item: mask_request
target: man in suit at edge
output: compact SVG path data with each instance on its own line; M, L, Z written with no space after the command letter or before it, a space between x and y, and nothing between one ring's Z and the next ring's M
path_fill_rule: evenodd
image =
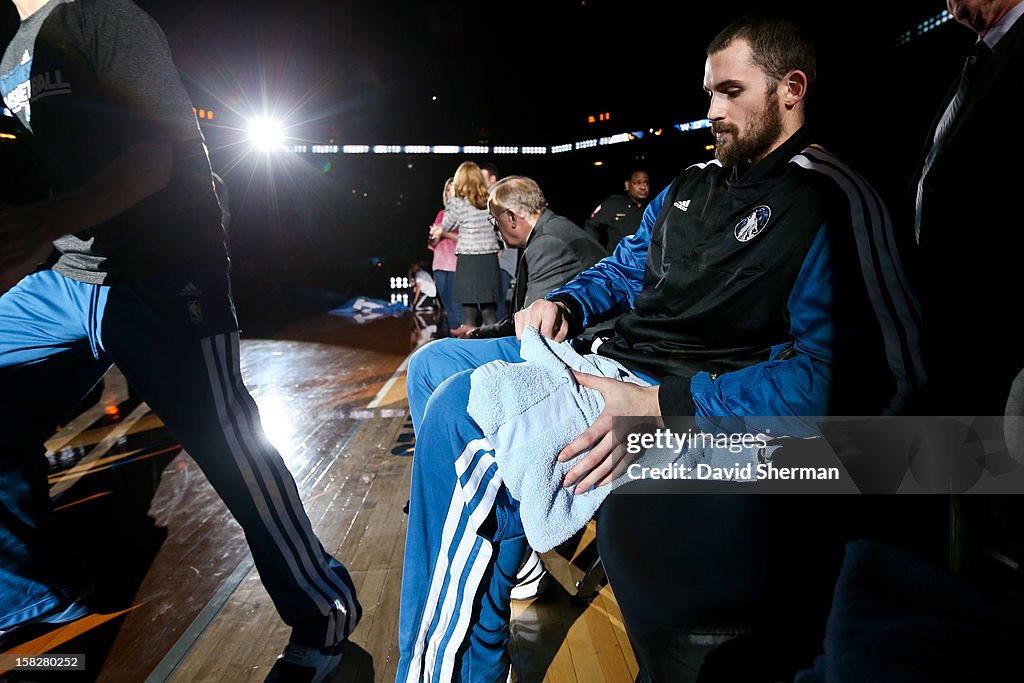
M1005 291L1011 291L1024 247L1024 232L1015 218L1022 173L1000 162L1024 156L1024 139L1017 135L999 135L1000 122L1006 121L1011 104L1024 96L1024 21L1022 0L946 0L950 15L979 35L976 43L932 127L915 184L915 233L918 244L917 275L923 310L923 350L928 378L919 410L932 415L1003 415L1013 379L1024 366L1024 346L1003 327L1008 311Z

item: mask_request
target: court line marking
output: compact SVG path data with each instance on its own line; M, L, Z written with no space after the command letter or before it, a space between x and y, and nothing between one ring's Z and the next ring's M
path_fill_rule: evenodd
M237 588L248 575L255 565L250 555L243 559L232 573L221 585L207 604L181 635L163 658L146 679L144 683L165 683L181 664L209 626L220 613Z
M412 354L411 352L403 361L380 390L372 401L367 405L367 409L377 408L394 385L406 372L407 367L411 358Z
M247 554L229 577L225 579L206 605L182 633L143 683L165 683L173 676L186 660L190 652L199 642L203 635L227 604L239 586L255 567L251 555ZM361 425L348 433L341 444L334 448L330 462L326 463L320 475L330 470L363 426ZM308 505L315 497L303 499L303 507ZM317 524L311 519L315 531ZM351 523L356 524L355 517Z
M151 411L146 403L142 402L120 423L115 426L76 466L81 472L79 476L69 477L58 482L51 486L49 491L51 500L55 501L67 491L81 476L85 476L91 469L99 465L99 461L129 430L137 421Z

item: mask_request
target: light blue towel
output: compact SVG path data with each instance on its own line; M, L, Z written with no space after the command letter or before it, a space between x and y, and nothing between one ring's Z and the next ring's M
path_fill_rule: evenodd
M577 459L560 464L555 457L561 449L589 427L603 410L604 402L599 392L577 384L569 369L630 382L643 386L650 385L614 361L595 355L580 356L568 343L556 343L543 337L532 326L523 333L521 354L526 363L491 362L473 371L468 411L492 444L501 476L513 497L520 501L520 514L529 543L538 552L545 552L568 539L588 522L615 485L630 480L624 476L611 485L599 487L578 495L560 484Z
M649 387L648 383L616 362L594 354L578 355L568 342L556 343L541 336L535 328L527 328L522 336L521 355L525 363L493 361L472 372L468 412L482 429L494 451L500 475L512 496L520 502L520 514L530 546L543 553L568 539L590 520L603 501L615 488L633 480L628 471L611 483L577 495L561 486L564 476L579 458L559 464L556 453L590 426L603 411L604 401L599 392L576 384L571 369ZM647 449L635 463L653 468L674 464L692 471L700 464L718 468L739 468L769 460L780 441L772 441L764 449L755 446L738 449L698 445L680 449Z

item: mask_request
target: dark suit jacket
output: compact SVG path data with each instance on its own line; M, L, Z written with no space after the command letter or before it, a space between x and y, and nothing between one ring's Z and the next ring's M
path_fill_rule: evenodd
M535 225L520 258L513 298L513 314L567 282L605 256L604 249L596 239L569 220L545 209ZM514 318L510 315L494 325L481 327L476 333L476 338L507 336L515 334Z
M1024 342L1010 332L1009 324L1021 315L1017 297L1024 247L1024 137L1019 128L1019 103L1024 101L1024 16L1001 39L974 79L964 103L925 180L917 264L919 289L924 311L924 353L928 376L926 414L1000 415L1014 377L1024 366ZM943 110L955 91L956 83L942 106Z

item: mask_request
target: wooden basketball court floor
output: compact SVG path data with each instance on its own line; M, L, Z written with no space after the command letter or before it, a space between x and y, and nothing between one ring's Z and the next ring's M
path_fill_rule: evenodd
M82 654L84 671L0 671L0 681L85 681L157 683L262 681L288 636L255 572L241 532L199 470L146 405L133 398L115 369L92 405L57 431L47 443L51 492L69 563L96 579L101 612L58 628L40 628L0 643L0 654ZM259 406L264 427L296 478L304 504L325 547L349 566L364 607L364 618L350 640L336 682L394 681L397 658L397 627L408 492L414 436L407 412L404 378L405 361L421 337L411 315L362 324L324 314L289 326L272 340L242 340L242 370L247 384ZM614 597L606 584L588 605L569 600L595 551L593 526L544 558L554 580L542 597L513 604L510 651L519 680L529 683L632 683L638 671Z

